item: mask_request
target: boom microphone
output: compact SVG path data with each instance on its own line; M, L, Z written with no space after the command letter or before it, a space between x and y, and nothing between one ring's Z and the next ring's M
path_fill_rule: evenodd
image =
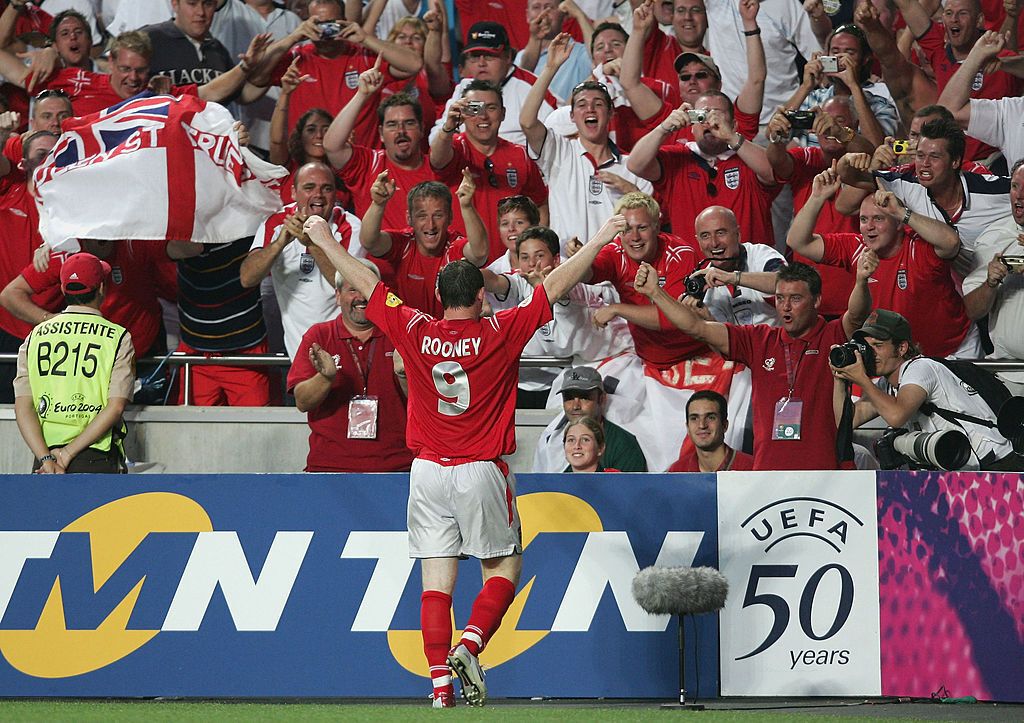
M718 611L724 607L728 592L728 581L722 573L712 567L660 567L650 566L637 573L632 584L632 592L635 600L647 613L678 615L707 613Z

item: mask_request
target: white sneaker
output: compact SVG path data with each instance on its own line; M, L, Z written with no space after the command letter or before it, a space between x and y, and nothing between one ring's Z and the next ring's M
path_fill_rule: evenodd
M471 706L483 706L487 696L487 689L484 680L484 673L476 656L471 653L464 644L460 644L450 651L447 662L461 682L462 695Z
M445 691L435 691L432 695L432 708L437 709L448 708L452 708L456 706L454 695Z

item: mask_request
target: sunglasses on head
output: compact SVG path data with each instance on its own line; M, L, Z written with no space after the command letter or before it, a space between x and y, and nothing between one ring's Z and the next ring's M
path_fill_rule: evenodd
M38 102L49 98L56 97L64 99L68 99L69 97L63 90L57 89L46 89L34 96L34 101Z

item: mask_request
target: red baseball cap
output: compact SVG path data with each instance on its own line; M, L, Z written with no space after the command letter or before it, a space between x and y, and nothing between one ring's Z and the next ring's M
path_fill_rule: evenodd
M66 294L80 294L95 291L111 272L111 268L109 264L93 255L85 252L80 252L69 257L63 262L60 273L62 291Z

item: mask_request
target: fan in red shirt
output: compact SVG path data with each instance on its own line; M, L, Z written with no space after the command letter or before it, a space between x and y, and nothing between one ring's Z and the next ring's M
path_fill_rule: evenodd
M707 91L721 90L721 73L717 65L704 50L686 50L674 57L672 85L678 89L680 101L658 95L657 90L646 85L650 78L641 75L641 68L646 61L646 50L641 41L645 26L655 23L650 6L641 5L634 12L633 36L627 40L622 58L620 79L639 122L629 133L630 147L641 137L655 128L682 102L692 105ZM738 5L744 31L749 32L745 39L747 55L747 77L732 107L737 130L750 141L758 134L764 87L767 70L764 51L757 25L758 2L744 2ZM687 125L662 142L694 140L691 126Z
M34 7L19 3L20 7L13 3L4 10L3 19L9 21L11 12L18 15L13 22L13 35L36 32L45 34L52 45L43 52L43 57L36 59L34 63L51 63L60 67L86 69L92 66L91 50L92 46L91 30L85 17L75 10L64 10L52 18L46 13ZM9 49L2 49L0 53L0 73L8 82L23 88L32 88L34 83L26 82L31 70Z
M395 194L395 185L384 170L371 187L372 202L364 216L360 230L360 243L381 268L383 278L393 286L402 299L438 317L444 311L435 292L439 271L450 262L464 258L478 268L487 262L488 244L483 225L471 203L475 189L470 174L464 170L464 179L458 190L458 197L468 229L466 238L452 229L452 197L447 187L436 181L428 181L415 186L407 195L408 223L399 229L381 230L381 223L385 208Z
M422 59L414 50L378 38L365 32L359 23L344 20L341 3L336 0L310 0L309 19L300 25L290 34L268 48L265 60L255 74L256 81L277 85L296 58L300 74L309 76L309 82L302 83L293 93L288 108L288 128L294 127L299 117L312 108L322 108L333 116L343 108L357 91L359 74L375 66L379 55L383 61L379 66L387 81L408 78L418 73L423 65ZM372 147L376 145L375 118L376 102L364 106L354 127L357 144ZM269 73L262 72L268 63L275 64Z
M634 34L638 34L644 42L644 56L643 75L670 83L677 82L675 59L683 52L707 54L704 44L704 38L708 28L707 14L703 0L675 0L672 15L672 34L665 33L657 26L654 9L651 2L643 3L634 10Z
M17 277L26 264L31 264L35 249L43 242L38 232L39 220L37 208L31 193L31 172L39 166L56 143L58 134L46 131L34 131L21 136L22 154L17 166L4 154L0 154L0 235L4 239L0 246L0 284L5 286ZM16 352L33 327L14 316L4 308L0 308L0 352ZM0 401L13 402L14 365L1 365L0 370ZM63 293L54 298L36 297L35 302L52 311L59 309L63 302Z
M828 168L852 148L857 151L874 150L869 141L858 134L858 122L848 96L836 96L827 100L815 116L813 132L819 138L819 145L798 146L787 149L787 144L793 134L789 119L781 112L777 112L770 120L766 130L768 140L767 155L778 183L791 185L793 194L793 209L800 210L810 195L814 176ZM816 263L796 253L794 260L813 265L821 277L823 292L820 313L826 316L839 316L845 311L854 280L852 273L844 268ZM858 229L857 219L837 211L834 198L825 203L814 228L816 233L855 233Z
M488 81L474 80L465 86L462 97L451 104L439 133L431 145L430 164L440 180L453 190L461 183L463 169L469 168L476 186L474 206L485 224L490 244L489 262L507 253L499 232L497 208L499 200L508 196L526 195L540 207L542 225L548 225L547 187L535 162L529 158L524 147L508 142L498 136L499 127L506 114L500 89ZM465 133L455 133L460 124L466 124ZM457 220L456 227L462 229L466 226Z
M690 397L685 408L688 435L693 444L693 450L682 453L679 459L668 468L667 472L697 472L712 473L722 471L744 471L753 469L754 459L751 455L731 448L725 442L725 434L728 427L728 404L726 398L713 390L698 390Z
M816 220L822 208L836 193L841 183L835 171L828 169L814 177L812 193L794 219L786 243L797 252L815 261L855 271L860 256L869 249L878 255L879 262L869 287L874 307L891 309L919 323L920 330L917 340L926 354L940 357L953 356L976 358L981 355L978 338L951 275L951 263L960 250L960 239L955 228L941 221L911 212L890 192L878 191L866 197L860 206L859 233L814 233Z
M530 298L518 306L481 319L484 292L482 272L466 260L448 264L438 277L438 292L445 310L440 320L408 306L333 240L323 219L313 218L306 222L306 231L348 281L369 299L367 318L384 330L403 357L409 388L407 440L416 457L412 464L408 510L410 556L421 559L423 589L421 616L424 648L434 688L434 706L454 706L450 666L461 680L463 695L471 704L482 705L488 696L477 656L490 639L513 600L522 565L521 529L515 503L515 482L501 456L515 451L515 400L521 352L536 330L552 319L551 305L577 284L598 253L626 225L622 216L615 216L572 257L551 271ZM485 580L458 645L449 651L452 638L452 594L457 576L459 555L480 558Z
M594 321L602 326L616 316L626 319L639 357L645 362L659 369L670 367L679 362L708 351L706 345L675 329L659 330L657 309L632 286L640 263L652 264L667 292L675 297L685 293L685 280L696 268L701 255L696 247L671 234L660 232L659 224L660 212L657 202L646 194L635 192L623 196L616 205L616 211L626 218L626 228L615 241L601 251L586 278L586 283L611 282L620 295L621 303L603 307L595 312Z
M683 107L677 109L635 145L627 163L627 169L654 183L655 194L666 211L667 223L673 233L689 237L697 215L708 206L721 205L731 208L735 213L743 241L754 243L775 243L770 210L779 189L765 151L736 131L732 101L719 91L710 90L702 94L691 111ZM692 123L696 142L662 145L668 136ZM701 116L691 121L690 112Z
M139 358L166 352L166 340L160 335L162 315L155 278L176 278L176 265L166 254L167 241L119 241L80 239L82 250L108 263L112 268L101 310L104 317L127 328ZM69 255L53 251L45 269L40 270L30 263L7 286L0 295L0 303L15 316L33 326L54 315L52 305L39 303L36 299L61 298L60 271ZM177 301L176 292L168 300Z
M776 306L781 326L760 325L742 326L704 320L692 307L696 300L678 301L658 285L657 273L649 264L642 265L635 279L637 290L652 299L667 322L711 346L726 358L745 363L751 370L755 470L838 469L841 463L852 468L853 446L837 451L838 424L833 406L833 388L828 360L831 346L847 342L869 315L871 304L867 280L874 269L874 254L862 254L858 267L857 279L848 310L840 320L827 322L817 314L822 286L816 270L796 262L777 271Z
M382 227L400 229L407 225L406 196L410 190L423 182L437 179L425 156L423 147L424 127L421 105L406 92L392 95L377 107L378 134L384 149L375 150L351 142L352 130L364 104L379 91L383 83L383 74L375 67L360 74L358 90L333 121L323 138L323 147L331 164L337 171L339 177L351 191L355 214L362 218L372 203L371 188L378 176L386 170L396 189L394 202L386 205Z
M926 56L934 74L939 95L984 31L978 22L982 17L982 9L978 0L945 0L941 10L941 25L934 22L918 0L900 0L897 4L917 42ZM1022 80L1002 70L990 72L981 69L972 82L970 97L996 99L1021 95ZM964 159L973 160L987 157L997 149L969 137ZM1015 57L1015 53L1007 49L999 53L1000 57Z

